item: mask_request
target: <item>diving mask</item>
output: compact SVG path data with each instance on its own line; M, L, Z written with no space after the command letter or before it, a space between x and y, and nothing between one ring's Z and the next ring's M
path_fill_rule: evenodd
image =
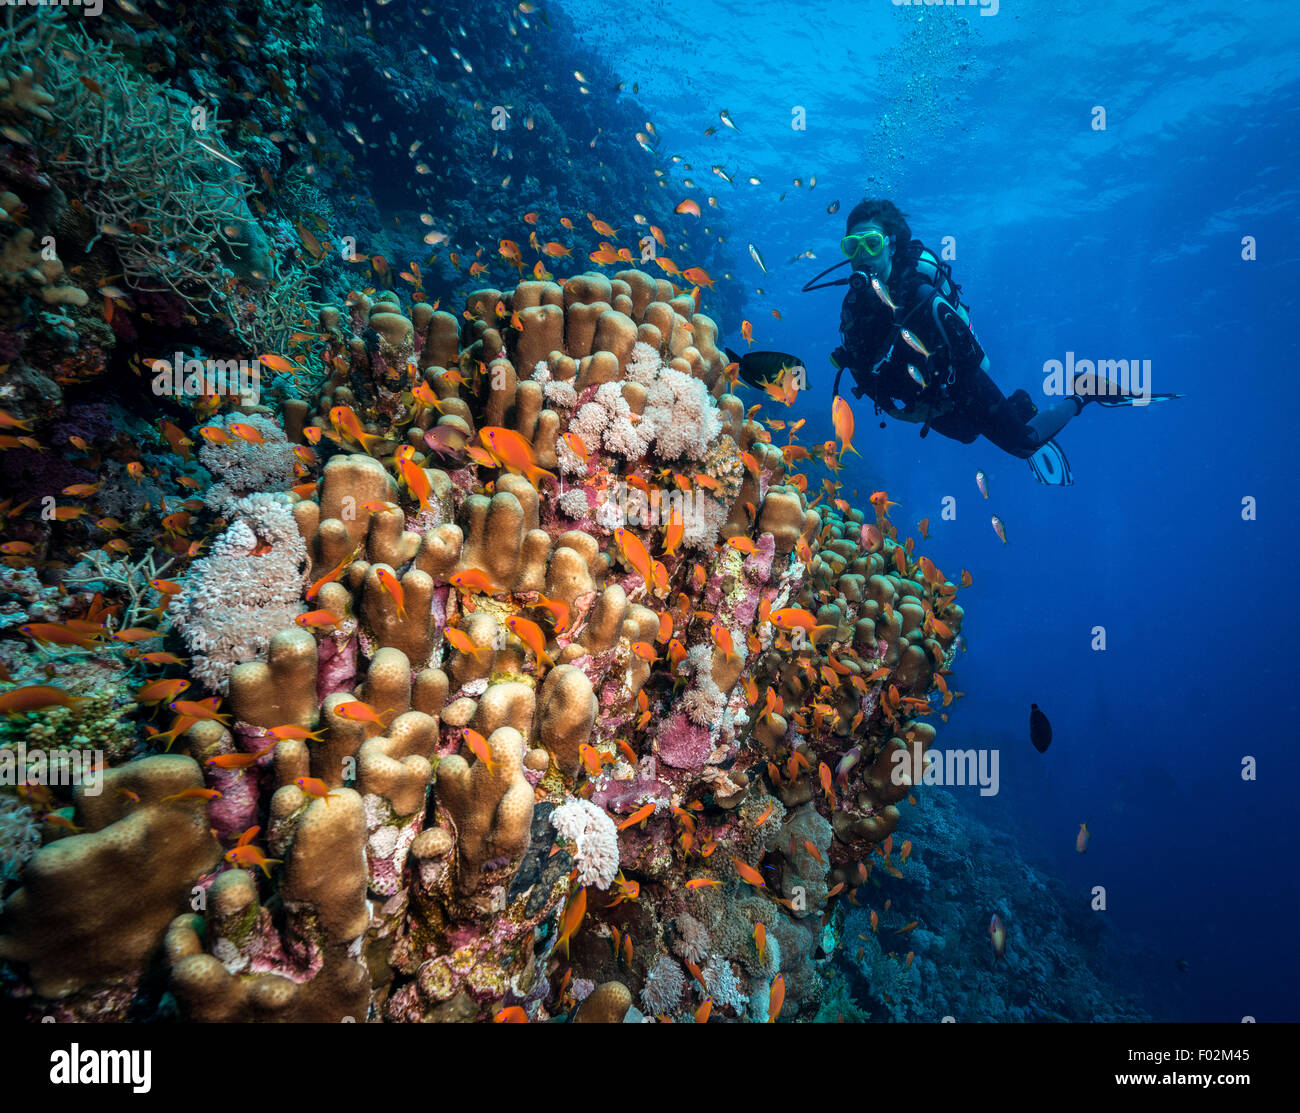
M841 239L840 244L843 254L850 259L854 259L861 255L872 258L879 256L884 250L890 239L881 231L872 229L864 232L848 235Z

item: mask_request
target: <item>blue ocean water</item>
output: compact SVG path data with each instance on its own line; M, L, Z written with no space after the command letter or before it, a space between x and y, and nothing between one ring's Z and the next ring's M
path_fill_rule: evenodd
M807 385L788 410L765 404L806 447L829 441L842 287L802 292L817 273L838 263L847 215L862 198L889 199L907 214L913 234L949 262L999 388L1051 407L1044 374L1054 361L1119 360L1150 368L1149 389L1182 396L1150 407L1088 408L1059 435L1075 483L1051 488L985 438L966 445L881 416L842 379L857 425L838 493L858 508L887 491L894 525L962 589L962 648L946 681L958 698L932 704L938 755L974 754L995 783L919 787L874 876L832 903L789 969L825 988L800 1000L801 1020L1297 1020L1294 929L1299 902L1290 793L1300 777L1292 736L1298 717L1287 654L1298 616L1290 581L1297 539L1289 453L1297 404L1294 269L1300 19L1280 0L1235 6L1090 4L703 1L686 5L575 0L495 3L325 0L304 7L299 58L277 36L270 6L186 13L155 2L148 18L196 30L194 61L121 27L93 25L106 41L136 44L129 64L236 113L228 129L288 301L295 274L310 302L340 307L357 288L389 288L460 314L471 290L584 270L607 219L626 248L657 220L668 233L659 254L703 269L701 305L730 349L791 353L807 371ZM122 350L83 382L64 376L80 422L140 419L115 447L118 488L132 437L147 443L160 413L199 433L200 418L141 391L133 359L182 347L228 356L232 339L146 297L125 319L107 293L102 311ZM574 960L551 962L555 1018L571 1016L563 985L622 977L642 1005L651 961L671 948L680 890L627 866L659 899L594 905ZM67 491L40 445L12 475ZM636 966L597 932L637 917ZM1030 742L1030 704L1049 715L1055 737L1042 754ZM1006 926L1005 962L991 953L990 919ZM314 327L312 310L297 306L280 332ZM539 232L524 265L505 246ZM171 1008L151 986L138 1013ZM829 472L806 465L810 500ZM255 246L245 278L267 279Z
M1015 833L1016 852L1064 880L1066 899L1107 923L1113 948L1134 958L1120 981L1158 1018L1180 1020L1295 1019L1300 966L1291 938L1299 909L1292 799L1300 767L1293 741L1297 705L1288 649L1298 612L1290 582L1297 539L1292 454L1297 403L1294 269L1300 257L1295 221L1300 23L1291 5L1002 3L994 16L974 8L832 3L564 4L593 50L631 81L664 149L680 155L726 216L725 256L757 347L800 354L812 378L798 409L810 444L831 435L829 352L837 345L840 289L800 294L800 285L835 260L846 213L863 196L889 197L909 216L913 233L936 251L951 236L953 270L998 384L1043 403L1044 362L1075 358L1151 360L1152 389L1186 396L1148 409L1088 410L1060 435L1076 480L1068 489L1039 486L1027 467L982 439L967 446L898 422L879 429L866 400L854 403L860 452L841 477L860 497L887 488L900 526L930 517L929 555L949 574L969 567L977 588L965 594L967 649L956 670L959 699L939 745L998 748L1002 786L996 797L953 789L962 809ZM1028 742L1030 702L1050 715L1056 738L1042 756ZM1093 836L1085 855L1074 850L1080 822ZM1106 911L1089 912L1095 886L1104 887ZM990 528L991 512L1007 525L1005 547ZM976 491L975 470L988 474L990 501ZM765 276L745 250L752 241L769 267ZM806 108L807 130L791 128L794 107ZM993 876L1010 863L990 859L975 865ZM943 518L943 499L955 499L955 519ZM734 183L709 173L720 162Z

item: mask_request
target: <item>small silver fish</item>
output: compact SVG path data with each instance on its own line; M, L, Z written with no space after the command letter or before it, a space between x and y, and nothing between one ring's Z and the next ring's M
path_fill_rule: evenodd
M977 486L985 500L989 497L986 477L982 470L977 470L976 477Z
M885 305L892 310L897 310L897 305L893 301L884 285L880 281L877 277L872 276L871 283L873 290Z
M763 259L760 253L754 244L750 243L748 249L750 255L764 273L768 273Z
M927 384L920 372L914 365L908 364L907 369L910 378L923 390L926 388Z
M930 353L917 337L916 338L908 329L904 328L900 331L901 338L924 358L929 358Z

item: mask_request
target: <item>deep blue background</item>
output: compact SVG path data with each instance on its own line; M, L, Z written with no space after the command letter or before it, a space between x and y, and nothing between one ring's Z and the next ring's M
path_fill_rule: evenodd
M718 0L675 6L564 0L563 9L591 26L590 45L639 88L665 152L681 155L673 195L716 196L733 232L730 282L743 288L756 346L802 354L814 383L796 408L809 443L830 436L829 352L838 341L839 292L797 293L804 280L836 259L845 216L862 195L889 196L910 216L914 234L934 248L955 237L955 274L1003 391L1024 387L1041 403L1042 363L1074 351L1079 358L1150 358L1156 390L1185 392L1186 399L1144 410L1089 410L1061 435L1077 481L1070 490L1039 487L1026 466L982 440L968 447L897 423L881 431L866 405L855 403L860 452L843 476L860 501L881 486L902 504L893 515L904 536L928 515L932 539L922 547L953 580L964 566L974 575L955 687L965 691L939 743L1002 749L1002 794L958 793L988 821L1015 825L1025 854L1063 877L1086 903L1092 885L1106 886L1110 925L1152 958L1151 1000L1176 982L1177 1020L1300 1019L1295 820L1297 699L1292 646L1296 628L1296 204L1300 17L1290 3L1028 4L1005 0L993 18L970 9ZM1044 757L1029 747L1027 721L1031 700L1051 715L1056 741ZM1073 850L1080 821L1094 836L1085 857ZM1258 759L1258 781L1242 783L1242 756ZM752 238L771 271L764 277L745 250ZM1089 649L1093 626L1106 627L1106 652ZM956 521L939 520L945 495L957 498ZM790 128L793 105L807 109L807 131ZM1242 521L1242 497L1257 499L1258 520ZM1241 260L1245 235L1256 237L1258 261ZM975 469L988 474L992 499L979 498ZM1006 522L1009 546L993 534L990 513ZM1092 130L1093 106L1107 109L1106 131ZM709 171L718 162L736 179L730 186ZM719 125L718 110L728 109L739 131Z

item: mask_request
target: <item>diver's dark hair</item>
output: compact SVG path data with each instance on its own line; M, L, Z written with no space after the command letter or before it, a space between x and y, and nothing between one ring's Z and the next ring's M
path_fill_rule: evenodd
M888 235L893 237L896 247L900 250L910 242L912 235L906 217L891 201L883 200L864 199L853 208L848 217L846 227L846 236L859 222L873 220L878 222Z

